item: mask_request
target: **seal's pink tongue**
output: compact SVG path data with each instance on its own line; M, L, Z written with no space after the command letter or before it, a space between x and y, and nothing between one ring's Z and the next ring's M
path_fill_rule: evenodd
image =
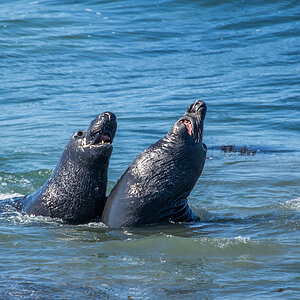
M188 133L191 137L192 135L192 124L190 122L186 121L184 123L188 131Z

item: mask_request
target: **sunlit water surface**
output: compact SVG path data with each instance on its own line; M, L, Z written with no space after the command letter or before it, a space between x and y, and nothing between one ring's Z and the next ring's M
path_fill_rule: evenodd
M299 97L300 51L300 4L296 1L133 1L47 1L3 0L0 4L0 129L0 199L32 193L47 180L59 159L61 153L74 131L85 128L96 115L108 110L117 114L118 128L109 170L109 190L138 154L165 134L195 99L203 99L208 105L204 139L209 149L204 170L189 199L190 205L203 221L193 225L152 226L127 230L112 230L98 222L77 226L66 225L59 221L9 212L0 214L0 297L4 299L140 299L241 299L296 299L300 297L299 233L300 185L300 101ZM248 146L255 150L253 154L225 153L219 149L223 145Z

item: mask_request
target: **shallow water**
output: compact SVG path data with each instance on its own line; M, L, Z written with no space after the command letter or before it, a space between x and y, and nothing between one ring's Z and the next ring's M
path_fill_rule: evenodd
M208 104L204 140L209 149L205 168L189 199L190 206L204 221L193 225L152 226L127 230L111 230L101 223L73 226L42 217L31 218L25 215L9 212L0 214L0 296L4 299L90 299L97 298L126 299L191 298L195 299L270 298L296 299L300 297L299 276L300 132L299 76L300 72L299 5L296 1L169 1L5 1L0 2L0 129L0 199L33 193L49 177L72 133L87 126L97 114L109 110L117 114L118 126L109 171L109 191L131 162L140 152L163 136L193 100L202 99ZM255 154L225 153L219 149L223 145L248 146L255 150Z

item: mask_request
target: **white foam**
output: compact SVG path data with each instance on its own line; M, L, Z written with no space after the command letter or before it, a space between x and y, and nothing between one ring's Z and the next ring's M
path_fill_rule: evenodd
M24 196L24 195L17 193L7 194L9 193L0 193L0 200L2 200L10 198L19 197Z
M58 224L58 225L62 224L62 221L60 219L56 219L48 217L40 216L30 216L23 212L14 211L12 215L12 213L5 218L9 221L15 224L37 224L35 223L42 224Z
M298 210L296 211L300 210L300 198L295 198L297 199L289 200L283 203L283 206L289 209Z

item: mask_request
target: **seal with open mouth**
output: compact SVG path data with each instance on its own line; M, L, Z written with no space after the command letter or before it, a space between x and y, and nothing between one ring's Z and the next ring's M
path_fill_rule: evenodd
M196 101L194 104L190 105L186 112L174 125L167 135L144 151L133 161L124 174L120 178L108 197L102 216L102 221L109 226L116 228L130 227L155 223L170 222L191 222L199 220L191 210L187 202L187 198L192 190L202 172L206 157L207 147L202 143L203 125L207 109L206 104L202 101Z
M109 162L113 147L112 143L117 127L116 118L114 114L110 112L104 112L93 120L86 131L77 131L71 138L63 152L59 163L48 181L39 189L34 193L30 195L12 200L14 206L25 211L28 215L39 215L62 219L67 222L75 224L86 223L92 219L101 216L106 200L107 174Z

